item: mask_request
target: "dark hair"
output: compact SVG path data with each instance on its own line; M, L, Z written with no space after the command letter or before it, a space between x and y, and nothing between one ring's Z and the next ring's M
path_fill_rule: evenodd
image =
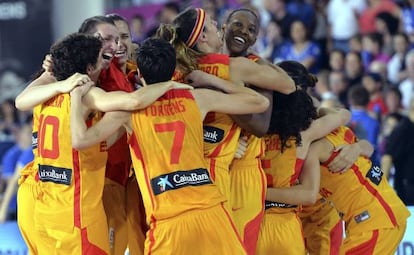
M268 134L278 134L281 142L281 151L289 147L288 140L294 138L297 146L301 145L301 137L300 132L309 128L313 120L317 118L317 111L312 99L304 89L300 89L288 95L273 91L273 107ZM288 73L290 77L294 80L296 85L301 86L298 84L308 84L309 83L315 85L315 81L316 77L309 73L303 65L295 61L284 61L278 64L282 69Z
M375 18L378 19L382 20L385 24L388 30L391 35L395 35L398 31L399 27L399 19L390 13L386 11L384 11L378 13Z
M100 39L91 35L80 33L74 33L66 36L52 45L50 51L53 62L53 73L57 80L64 80L77 72L79 73L86 74L87 68L89 65L96 66L99 54L102 47L102 43Z
M141 46L137 51L137 59L138 67L143 77L148 84L151 84L170 80L174 72L176 65L176 56L175 51L171 44L165 40L154 38L149 38L144 40Z
M259 18L257 14L251 9L245 8L238 8L240 9L236 9L229 13L226 20L226 23L230 23L229 22L233 15L239 12L247 12L253 15L258 23L259 23Z
M368 104L370 100L370 96L368 90L364 87L361 85L356 85L358 86L353 86L349 89L348 94L348 100L351 105L360 106L366 107Z
M292 78L295 83L295 85L300 87L301 89L306 90L310 87L315 87L316 84L318 80L318 78L307 70L306 67L299 62L291 60L286 60L288 61L283 61L277 64L280 68L281 68Z
M111 24L115 26L115 25L114 21L110 18L105 16L99 15L100 16L95 16L85 19L79 28L78 31L80 33L94 34L97 30L96 28L98 24Z
M383 35L378 32L372 32L364 35L365 37L370 39L373 42L378 44L378 48L380 51L383 47L384 42Z

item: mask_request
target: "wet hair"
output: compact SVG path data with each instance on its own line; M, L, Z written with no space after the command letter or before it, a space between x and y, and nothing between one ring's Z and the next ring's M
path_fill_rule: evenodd
M191 48L186 45L186 43L192 33L197 20L197 14L198 16L197 9L191 8L182 12L174 19L173 24L161 24L158 29L155 36L156 38L160 38L169 42L170 42L176 51L177 63L181 71L185 74L189 73L194 70L198 70L198 58L206 54L200 52L197 48L197 43Z
M115 26L115 25L114 21L110 18L105 16L99 15L97 16L95 16L85 19L79 28L78 31L80 33L94 34L97 30L97 25L102 24L110 24Z
M312 99L303 88L287 95L274 91L273 94L273 108L269 127L268 134L278 134L281 142L281 151L289 147L288 141L293 138L297 146L300 146L302 142L300 132L306 130L317 117L317 111ZM295 61L285 61L278 64L278 65L289 74L298 86L299 82L300 84L311 83L314 87L315 81L309 77L315 77L309 73L303 65Z
M137 61L140 72L147 83L147 84L151 84L170 80L174 72L176 65L176 54L174 49L170 43L162 39L153 38L149 38L144 40L141 46L137 51Z
M285 61L283 61L277 64L277 65L285 71L293 80L296 86L297 86L306 91L308 87L312 87L311 88L315 87L317 82L318 82L318 78L307 70L305 66L303 66L300 62L289 60Z
M74 33L66 36L51 46L50 51L53 63L53 73L57 80L64 80L77 72L79 73L86 74L88 65L96 66L98 59L99 53L102 47L102 43L101 40L94 36L81 33Z

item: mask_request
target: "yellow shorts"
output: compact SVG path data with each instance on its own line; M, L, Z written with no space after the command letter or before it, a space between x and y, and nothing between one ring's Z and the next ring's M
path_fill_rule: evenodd
M323 199L319 199L313 206L303 206L300 214L299 214L304 231L305 242L309 255L332 254L339 254L340 247L343 239L343 223L336 209L329 203Z
M210 172L211 177L221 193L223 194L227 201L224 203L225 207L230 214L232 213L231 202L230 180L229 166L223 162L217 161L214 159L207 159L209 164Z
M194 255L229 254L233 255L246 254L241 240L228 214L223 205L218 205L205 209L195 209L178 216L160 221L151 222L150 229L147 234L147 238L145 244L145 250L144 254L167 254Z
M305 255L305 247L301 223L296 213L297 212L277 213L265 213L265 215L262 223L257 246L256 254L260 255L269 254L278 254L301 255Z
M340 253L342 255L364 255L368 254L372 255L395 254L397 250L398 246L402 239L404 235L406 228L406 224L394 228L384 229L380 229L358 233L353 233L346 237L341 248Z
M35 202L39 193L40 188L38 184L33 175L23 176L19 181L20 183L17 194L17 202L18 206L17 217L18 226L28 248L30 254L39 254L36 247L36 239L37 235L34 226L34 219L33 214L35 207Z
M146 221L145 209L143 203L141 195L135 175L132 175L128 180L126 194L127 198L126 202L127 222L128 236L128 240L129 254L134 255L139 255L144 254L145 235L148 228Z
M246 248L248 254L255 254L257 242L260 230L260 226L264 215L264 209L266 186L266 179L265 174L261 166L261 161L256 159L254 160L240 160L234 161L230 168L232 215L233 219Z
M109 242L111 253L109 254L116 255L124 255L128 244L127 218L126 213L126 187L110 179L106 178L103 192L102 199L107 219L108 225L109 235Z

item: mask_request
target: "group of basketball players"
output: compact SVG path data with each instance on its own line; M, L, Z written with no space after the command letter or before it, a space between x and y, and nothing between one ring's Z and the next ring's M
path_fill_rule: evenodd
M189 8L178 15L172 24L162 24L154 37L146 40L134 52L126 20L117 15L97 16L85 20L77 33L70 34L54 44L43 63L43 72L16 99L16 106L22 110L33 109L34 161L22 170L18 195L18 224L31 254L123 254L128 247L130 254L335 254L393 254L404 233L408 212L378 168L368 160L373 148L365 141L357 141L351 130L344 126L351 116L347 110L315 108L316 102L305 91L318 80L299 63L289 60L273 66L249 51L257 37L259 22L255 12L241 8L230 13L221 31L217 31L217 24L201 8ZM343 240L343 223L346 233Z

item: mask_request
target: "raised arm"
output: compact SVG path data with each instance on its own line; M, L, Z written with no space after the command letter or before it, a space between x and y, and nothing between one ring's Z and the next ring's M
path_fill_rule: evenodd
M92 88L83 98L83 103L91 109L97 110L105 112L110 111L130 111L142 109L148 106L168 91L172 89L192 89L192 87L188 85L179 83L172 81L164 82L143 87L136 91L129 93L121 91L106 92L103 90L97 87Z
M269 100L265 97L250 88L236 85L231 82L223 80L215 76L207 74L206 78L211 79L211 84L217 84L216 88L220 89L222 92L209 89L197 89L192 92L196 100L202 114L203 119L208 112L218 112L230 114L240 114L259 113L265 111L269 106Z
M289 94L295 91L296 89L294 82L288 74L278 66L272 64L264 65L260 65L246 58L242 57L237 57L235 58L230 58L230 76L233 81L241 81L247 84L251 84L259 88L278 91L284 94Z
M231 115L232 119L238 124L238 126L250 133L258 137L261 137L267 133L269 127L273 106L272 99L273 101L272 91L261 89L254 89L259 93L265 97L269 100L269 106L264 112L252 114L242 115Z
M71 130L72 144L73 148L78 149L82 149L88 147L106 139L113 133L117 131L129 118L130 114L129 112L110 112L106 113L101 120L99 120L96 124L89 128L86 126L85 119L85 108L82 102L82 97L84 92L81 89L83 88L75 88L71 93Z
M341 108L319 108L318 111L319 118L313 121L310 127L306 130L302 132L302 136L306 137L307 140L312 141L319 139L325 136L332 131L340 126L345 125L349 121L351 117L351 113L347 109Z
M50 72L43 72L41 76L40 76L29 84L16 98L15 102L16 108L22 111L30 110L37 105L42 103L55 96L62 93L67 93L71 91L74 87L86 84L87 85L92 85L89 83L92 83L87 75L76 73L67 79L66 80L58 81L52 76Z

